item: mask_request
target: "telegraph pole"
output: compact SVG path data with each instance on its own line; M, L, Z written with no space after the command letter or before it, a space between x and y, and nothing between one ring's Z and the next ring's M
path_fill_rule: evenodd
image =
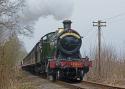
M100 20L99 20L95 22L93 22L93 26L99 27L98 28L98 68L99 78L101 75L101 27L106 27L106 22L104 22Z

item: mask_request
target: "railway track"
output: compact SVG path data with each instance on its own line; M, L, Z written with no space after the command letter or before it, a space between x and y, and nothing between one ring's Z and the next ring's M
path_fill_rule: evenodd
M112 86L99 83L92 82L88 81L77 82L73 82L59 81L55 81L57 82L53 82L53 83L61 86L65 88L63 89L125 89L125 88L116 86ZM44 79L47 80L45 77L40 76L36 77L40 80ZM32 77L34 78L33 79L35 78L33 76L35 75L33 75L29 73L28 74L28 75ZM31 77L30 80L31 79L32 79ZM53 89L52 87L51 89ZM62 89L61 87L60 89ZM48 80L48 82L49 82L49 81ZM36 89L37 89L37 88L36 87ZM31 76L31 75L32 75L32 76Z
M93 82L83 81L82 82L73 84L74 83L69 83L61 81L57 81L56 84L58 84L67 88L72 89L125 89L125 88L113 86L102 84Z

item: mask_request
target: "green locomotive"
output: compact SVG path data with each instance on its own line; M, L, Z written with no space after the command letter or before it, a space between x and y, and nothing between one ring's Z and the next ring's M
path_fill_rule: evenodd
M43 75L41 74L47 75L48 79L52 80L52 81L63 78L74 79L78 80L77 79L81 81L83 79L85 72L86 74L89 70L89 67L91 67L92 62L88 60L88 57L84 58L83 59L80 52L80 48L82 43L82 38L79 34L79 33L72 29L71 28L71 23L73 23L69 20L63 20L64 28L60 28L56 31L55 32L51 32L43 36L40 40L34 47L30 53L24 58L21 64L23 69L28 70L34 73Z

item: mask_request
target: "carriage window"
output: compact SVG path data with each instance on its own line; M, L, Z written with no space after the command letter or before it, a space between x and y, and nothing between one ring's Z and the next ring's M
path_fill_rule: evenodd
M43 43L46 43L47 41L47 36L45 36L42 40Z
M47 39L47 36L46 36L42 39L45 40Z

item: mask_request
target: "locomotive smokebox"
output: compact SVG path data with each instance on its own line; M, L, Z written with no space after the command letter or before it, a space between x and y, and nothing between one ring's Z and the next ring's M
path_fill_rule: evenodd
M64 28L64 30L68 30L71 29L71 22L72 24L71 20L64 20L63 22Z

